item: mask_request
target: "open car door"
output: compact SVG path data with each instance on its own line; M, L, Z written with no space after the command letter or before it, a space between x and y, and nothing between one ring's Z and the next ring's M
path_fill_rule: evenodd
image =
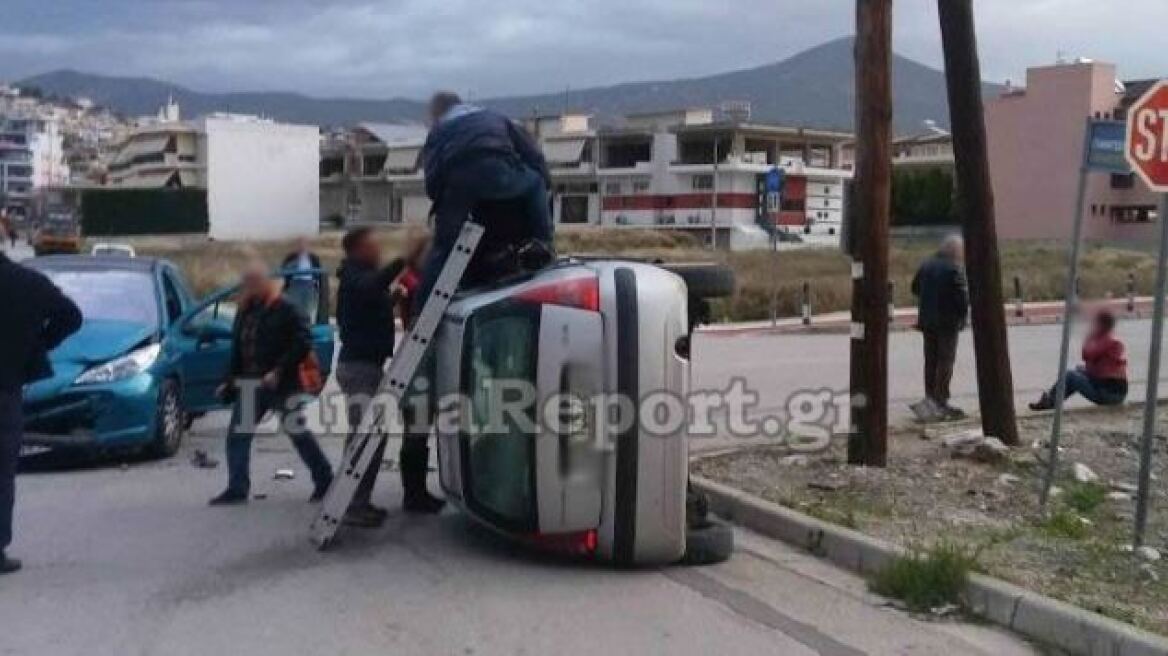
M216 388L223 382L229 367L232 345L232 331L238 305L239 285L234 285L214 292L179 319L176 343L181 353L184 385L184 403L188 412L204 412L224 408L223 404L215 395ZM285 295L285 299L300 308L309 320L313 346L320 363L322 375L327 379L332 366L335 343L332 327L329 322L329 279L327 273L317 270L312 272L320 282L314 294ZM283 272L272 273L272 279L283 280L285 276Z

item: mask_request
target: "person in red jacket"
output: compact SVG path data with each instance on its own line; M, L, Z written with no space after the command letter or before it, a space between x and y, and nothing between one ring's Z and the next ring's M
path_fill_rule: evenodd
M1067 399L1077 393L1097 405L1109 406L1123 403L1128 393L1127 364L1124 344L1113 336L1117 318L1108 309L1099 311L1093 318L1091 330L1084 342L1082 350L1083 365L1065 374L1065 394ZM1036 402L1029 405L1035 411L1048 410L1054 408L1056 389L1050 389Z

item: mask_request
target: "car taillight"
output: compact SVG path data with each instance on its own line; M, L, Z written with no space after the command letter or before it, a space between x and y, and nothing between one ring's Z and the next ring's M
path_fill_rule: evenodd
M533 547L541 550L573 556L594 556L597 546L598 535L595 529L585 531L557 534L544 534L538 533L524 536L524 540Z
M523 302L539 305L549 304L576 308L593 311L599 311L600 305L599 278L589 276L585 277L567 279L534 286L525 290L517 295L516 299Z

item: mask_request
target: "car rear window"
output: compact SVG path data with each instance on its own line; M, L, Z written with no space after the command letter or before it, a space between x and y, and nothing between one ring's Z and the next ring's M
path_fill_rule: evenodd
M118 321L145 325L155 329L158 325L158 303L152 275L146 272L109 270L51 269L43 271L62 291L78 305L84 318L89 321Z
M470 402L470 426L487 427L500 418L491 416L499 393L491 388L502 380L535 386L539 323L538 312L529 307L505 303L484 309L471 316L465 333L463 391ZM501 432L473 431L465 435L468 488L465 492L470 503L507 527L518 529L535 525L533 481L534 436L530 431L535 415L535 406L525 409L528 420L525 427L511 415L502 415Z

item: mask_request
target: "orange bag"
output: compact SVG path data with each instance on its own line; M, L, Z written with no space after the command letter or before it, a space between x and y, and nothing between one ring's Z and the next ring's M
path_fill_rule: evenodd
M301 391L308 394L318 395L324 390L325 382L319 360L314 350L310 350L308 354L300 363L298 369L298 375Z

